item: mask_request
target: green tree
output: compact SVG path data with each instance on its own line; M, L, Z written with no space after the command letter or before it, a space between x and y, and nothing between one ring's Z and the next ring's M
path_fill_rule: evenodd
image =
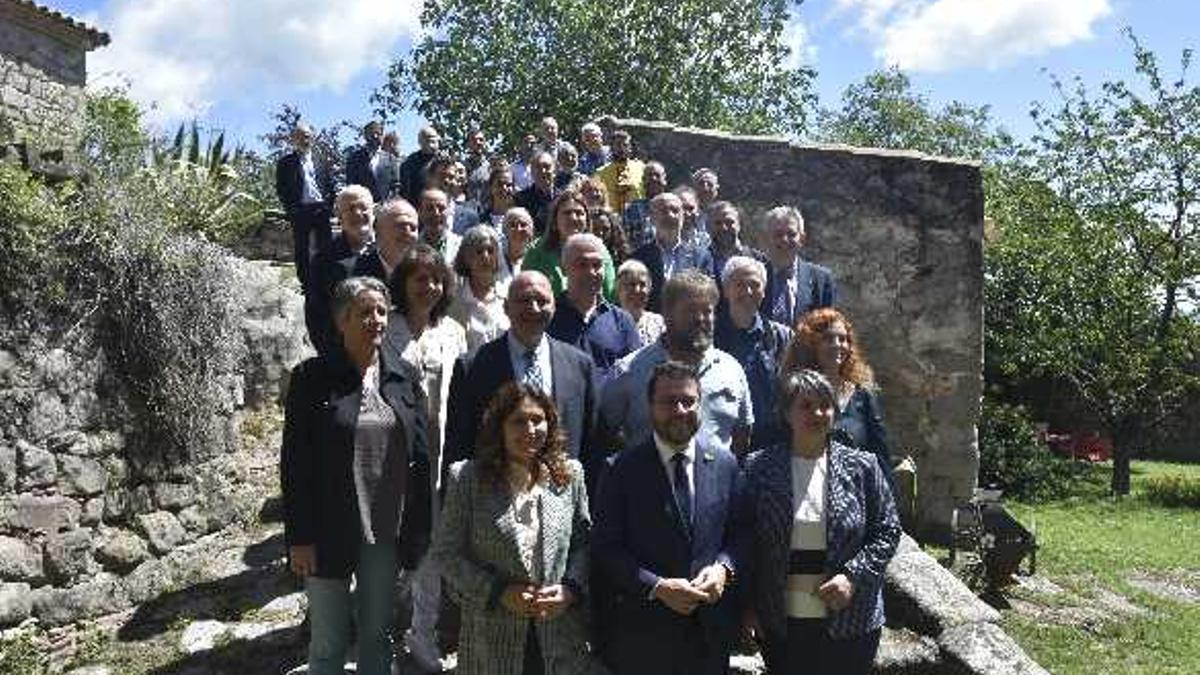
M421 20L427 31L407 55L392 62L385 84L371 97L383 117L393 116L411 105L457 145L471 125L477 125L511 143L534 128L541 115L555 115L567 134L601 113L668 121L745 133L802 132L815 99L811 91L812 69L789 66L791 53L783 38L793 2L789 0L682 0L668 4L654 0L632 0L616 3L593 0L426 0Z
M1000 161L1016 150L1013 138L992 123L989 106L975 106L955 100L937 110L926 96L913 90L909 77L902 71L894 67L869 73L862 82L844 89L839 108L823 108L818 115L817 140L866 147L916 150L930 154L979 160Z
M1032 331L1026 346L1032 371L1052 374L1070 383L1111 434L1115 449L1112 491L1120 495L1129 492L1129 461L1134 454L1149 448L1156 429L1199 385L1194 369L1200 350L1195 314L1200 263L1200 87L1188 82L1192 50L1183 51L1178 78L1164 81L1156 57L1127 30L1133 51L1137 81L1132 85L1123 81L1104 82L1097 97L1077 78L1070 87L1055 77L1052 81L1058 100L1053 104L1036 104L1032 112L1039 131L1035 137L1038 176L1075 210L1077 217L1058 221L1070 234L1070 240L1061 242L1065 254L1048 273L1051 281L1067 266L1089 270L1086 282L1073 285L1076 296L1031 310L1043 316L1038 328L1060 320L1072 329L1059 336ZM1062 232L1044 232L1040 240L1065 236Z

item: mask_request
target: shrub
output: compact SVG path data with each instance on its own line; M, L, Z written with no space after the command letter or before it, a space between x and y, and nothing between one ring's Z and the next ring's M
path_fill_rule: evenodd
M1085 468L1073 461L1053 454L1039 439L1034 425L1023 408L995 401L984 397L979 435L980 448L979 485L1000 488L1007 497L1029 500L1053 499L1068 496Z
M0 167L0 261L0 304L9 317L22 316L35 309L39 303L61 302L66 293L56 269L64 262L55 254L58 250L57 241L63 235L66 221L63 209L54 193L21 168L3 163Z
M1195 477L1175 474L1167 475L1151 476L1145 480L1144 485L1147 499L1152 502L1163 506L1174 507L1200 508L1200 477Z

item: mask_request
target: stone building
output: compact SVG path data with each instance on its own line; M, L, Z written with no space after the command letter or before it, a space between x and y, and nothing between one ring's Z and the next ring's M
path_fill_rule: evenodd
M88 51L109 44L108 35L54 10L27 0L0 0L0 142L26 141L42 149L71 148L78 136L85 102L86 56Z
M752 238L765 210L779 203L799 207L807 224L806 258L832 268L840 287L839 306L853 323L879 383L894 453L911 454L918 465L918 535L937 539L946 536L953 506L972 497L978 468L977 426L982 390L983 342L983 194L979 164L902 151L796 144L777 138L736 136L661 123L607 118L602 124L631 132L640 156L662 161L672 183L682 182L696 167L710 167L720 175L721 196L748 211L750 223L742 229Z

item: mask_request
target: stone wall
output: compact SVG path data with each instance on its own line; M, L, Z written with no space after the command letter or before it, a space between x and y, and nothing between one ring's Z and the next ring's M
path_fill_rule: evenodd
M68 147L75 145L85 102L84 87L86 80L86 48L38 30L6 16L0 22L0 119L8 122L10 129L17 137L34 139L43 147L51 146L57 141Z
M686 181L690 171L706 165L719 174L721 195L749 212L757 226L761 212L779 203L800 207L809 232L805 256L832 269L841 288L840 306L852 320L882 389L887 423L897 449L913 454L918 466L918 493L922 535L944 534L953 504L972 496L978 465L976 431L982 388L983 328L983 196L980 170L976 164L925 156L918 153L795 144L776 138L734 136L658 123L608 118L605 126L631 131L639 156L663 161L672 184Z
M248 474L267 462L262 474L273 476L275 457L250 458L237 443L199 463L161 467L138 460L118 406L114 406L103 353L84 343L49 345L35 337L0 344L0 628L34 617L44 624L55 625L118 611L164 592L178 581L171 574L175 552L209 534L234 525L262 502L264 488ZM242 332L248 348L240 375L228 389L233 428L257 413L243 406L272 403L278 396L289 369L307 353L300 294L278 268L249 262L241 268L246 301ZM278 482L267 479L267 495L272 494Z

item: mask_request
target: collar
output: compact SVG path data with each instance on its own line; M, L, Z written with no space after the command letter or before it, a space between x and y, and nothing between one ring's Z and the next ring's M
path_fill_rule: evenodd
M511 330L506 331L506 339L509 352L511 356L517 359L524 360L525 356L529 349L515 337ZM533 349L536 358L540 358L547 354L549 349L549 341L544 331L539 342Z
M676 453L681 452L686 456L688 462L694 464L695 460L695 436L693 436L683 448L678 448L670 445L660 437L658 433L654 431L653 435L654 441L660 460L665 464L669 466Z
M761 313L756 313L752 325L748 328L742 328L738 326L733 322L730 309L726 306L718 314L717 320L721 328L732 333L743 334L755 336L760 335L765 331L766 325L762 317Z

